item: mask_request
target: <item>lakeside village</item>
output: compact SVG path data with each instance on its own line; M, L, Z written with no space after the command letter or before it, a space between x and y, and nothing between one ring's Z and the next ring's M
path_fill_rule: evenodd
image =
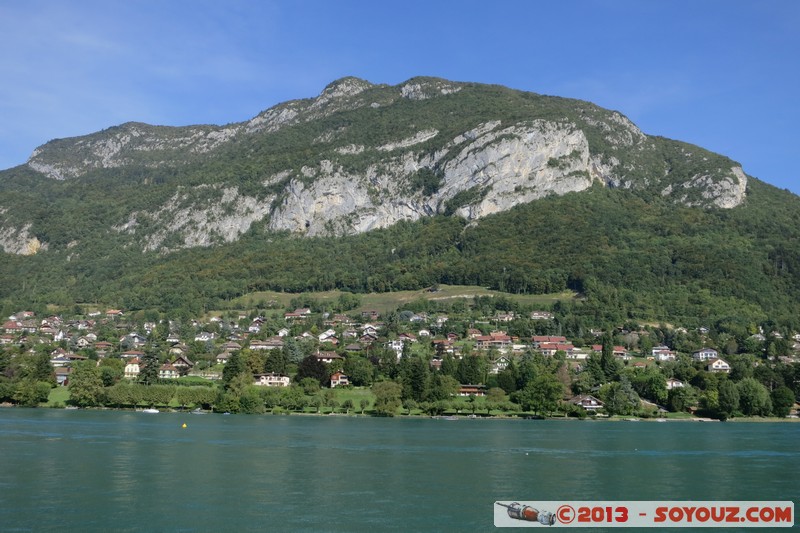
M744 417L797 418L800 381L800 334L754 333L743 339L701 328L694 332L681 328L628 327L605 332L590 330L581 339L546 333L561 329L555 316L549 311L500 311L488 316L451 316L446 313L395 311L384 317L372 310L333 314L307 308L247 313L229 312L203 320L171 320L113 309L65 318L61 316L39 316L29 311L15 313L3 323L0 338L0 404L29 406L173 409L238 413L292 413L459 416L540 416L717 419Z

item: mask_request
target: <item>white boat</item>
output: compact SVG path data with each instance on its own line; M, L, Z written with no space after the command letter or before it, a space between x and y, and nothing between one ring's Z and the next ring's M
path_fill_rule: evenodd
M147 409L143 409L142 412L147 413L159 413L159 410L154 408L149 408Z

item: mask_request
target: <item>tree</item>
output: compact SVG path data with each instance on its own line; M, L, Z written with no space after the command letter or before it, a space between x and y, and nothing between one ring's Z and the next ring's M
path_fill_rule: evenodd
M349 414L349 411L354 408L354 403L352 399L348 398L342 403L342 408L346 409L346 414Z
M778 417L786 417L790 412L795 400L794 392L789 388L785 386L781 386L772 391L771 396L773 414Z
M278 350L270 350L267 355L264 367L264 371L268 373L275 373L283 375L287 375L288 360L286 356L285 350L282 349Z
M736 384L728 380L726 380L719 384L718 393L718 413L723 420L731 417L736 412L739 410L739 405L740 401L739 392Z
M428 380L429 370L428 365L421 357L403 357L400 362L399 369L399 375L402 386L402 396L404 399L411 398L418 402L425 398L428 384Z
M639 406L639 398L627 378L623 376L620 381L616 381L603 386L599 392L601 398L604 402L604 408L610 415L625 415L632 414Z
M309 355L302 360L299 365L297 374L295 379L299 381L305 378L314 378L322 387L329 380L330 376L326 364L313 355Z
M15 391L13 395L13 400L24 407L37 407L40 403L47 402L51 388L51 384L44 382L38 382L27 378L21 380L17 383Z
M528 383L524 389L516 393L517 401L525 411L532 411L537 414L544 413L548 415L558 407L559 403L563 396L563 387L560 381L556 377L551 374L541 374L532 381Z
M368 360L362 357L356 356L352 356L347 358L344 364L344 372L348 377L353 385L358 386L369 386L373 383L375 369L374 365Z
M152 385L158 383L158 374L160 365L158 356L155 350L151 345L145 351L140 369L139 380L142 383L146 385Z
M100 405L102 403L104 392L104 385L100 369L97 367L93 361L85 361L75 364L69 379L70 402L80 407L88 407Z
M454 378L448 375L444 375L438 372L432 376L431 385L426 395L426 400L430 401L447 400L454 396L458 393L460 387L458 381Z
M401 405L402 387L397 383L390 381L376 382L372 387L372 391L375 396L375 401L374 408L376 413L380 416L394 416L397 410Z
M771 401L769 393L766 388L754 378L746 378L737 383L737 389L739 393L740 404L740 408L743 414L747 416L759 415L760 416L768 416L772 409Z
M50 358L48 354L44 352L40 352L33 356L28 367L28 371L25 376L32 381L49 383L52 387L56 386L56 381L54 369L50 362Z

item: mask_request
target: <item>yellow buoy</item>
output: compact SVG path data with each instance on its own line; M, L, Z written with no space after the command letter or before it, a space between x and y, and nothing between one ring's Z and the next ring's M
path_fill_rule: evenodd
M183 423L182 426L182 428L186 428L187 427L186 423Z

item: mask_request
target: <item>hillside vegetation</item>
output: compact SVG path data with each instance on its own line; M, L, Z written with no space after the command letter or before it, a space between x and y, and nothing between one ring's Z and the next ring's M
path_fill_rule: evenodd
M393 88L350 78L333 83L317 98L283 103L242 124L180 128L125 124L84 137L51 141L36 151L29 164L0 173L0 244L10 253L0 253L0 307L5 314L23 308L84 303L135 309L182 310L192 314L233 307L237 298L263 290L290 293L339 290L363 294L421 290L437 284L475 286L512 294L576 293L580 298L554 302L552 308L591 323L617 324L632 319L697 325L728 324L747 330L769 322L800 329L795 311L800 301L800 205L796 196L743 175L729 158L680 142L644 135L621 115L586 102L520 92L501 87L419 78ZM535 172L513 167L507 176L500 171L508 161L528 157L537 165ZM476 160L486 166L465 173Z

